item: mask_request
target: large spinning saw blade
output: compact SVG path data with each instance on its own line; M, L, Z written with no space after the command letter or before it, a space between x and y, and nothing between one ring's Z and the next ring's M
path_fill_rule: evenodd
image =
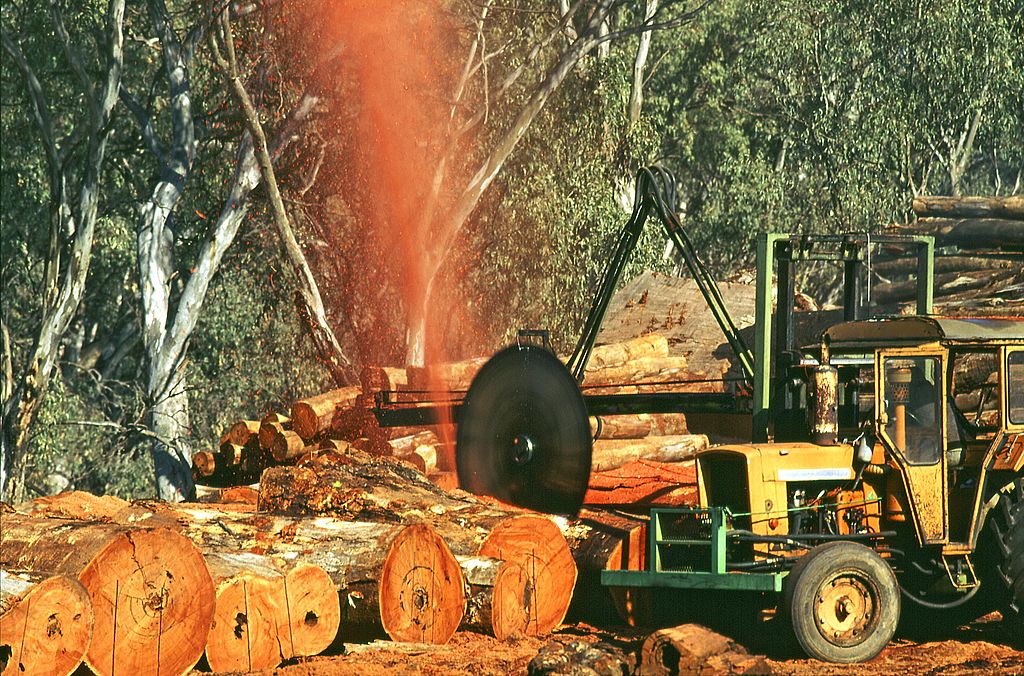
M471 384L459 414L457 438L457 463L460 486L473 493L490 495L509 503L549 513L574 514L578 512L588 485L591 464L592 442L587 410L576 382L566 367L550 351L531 345L516 345L499 352L484 365Z

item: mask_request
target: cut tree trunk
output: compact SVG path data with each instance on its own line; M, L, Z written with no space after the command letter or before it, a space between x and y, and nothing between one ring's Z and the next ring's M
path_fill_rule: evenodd
M679 413L667 413L665 414L634 414L591 417L590 422L592 434L599 439L636 439L651 436L666 436L686 434L688 431L685 414Z
M291 425L290 418L278 413L270 413L262 418L258 435L259 443L260 447L269 451L278 433L290 429Z
M587 364L588 371L623 365L628 362L639 359L648 358L667 357L669 353L668 342L666 338L659 334L649 334L629 340L598 346L593 349Z
M294 462L305 453L305 444L303 439L297 432L291 431L281 431L276 435L271 446L271 453L275 461L282 463Z
M6 513L0 567L46 575L62 574L76 577L89 593L95 616L93 637L84 662L99 675L141 673L182 674L190 670L201 657L212 618L215 602L212 580L202 555L189 540L172 530L160 528L131 528L112 524L38 518Z
M303 440L308 441L329 429L337 409L351 407L361 392L361 387L348 387L331 391L294 403L291 410L292 430L298 434Z
M407 386L411 390L429 391L433 390L442 391L462 391L467 390L476 374L487 360L487 358L476 358L464 361L423 366L407 366Z
M457 497L438 488L417 471L387 458L372 459L364 455L350 454L350 464L325 467L273 468L263 474L259 510L295 514L329 514L347 519L407 523L428 522L458 555L493 557L517 566L523 571L520 578L509 577L509 585L515 578L521 581L519 624L513 621L511 612L502 615L502 632L533 634L547 633L563 620L569 604L576 578L576 570L567 544L558 527L548 518L524 512L512 512L482 503L469 497Z
M329 578L336 608L340 592L340 619L342 626L361 625L380 625L394 640L444 643L456 631L466 602L459 564L443 540L427 524L403 525L346 521L327 517L298 519L262 514L231 513L210 509L206 505L170 506L157 503L154 520L172 518L203 550L253 552L272 557L277 568L298 562L322 569ZM311 603L322 596L307 579L305 587L310 589L311 609L290 610L295 654L308 653L310 640L299 638L300 630L331 627L331 610L316 610L326 604ZM293 604L300 588L293 570L286 577L289 599ZM323 634L334 638L338 625L335 619L334 629Z
M685 624L679 626L661 629L650 635L643 644L641 651L640 673L656 676L685 673L695 673L764 674L771 673L771 669L762 656L752 655L742 646L725 636L699 625Z
M235 423L221 438L221 444L228 443L240 446L246 446L253 440L258 437L261 421L249 420L242 420Z
M94 619L91 601L85 589L75 578L65 575L51 576L13 575L0 569L0 670L5 674L15 674L27 676L44 675L68 675L75 671L82 662L91 641Z
M920 216L933 216L953 218L969 218L988 217L1024 220L1024 196L1015 195L1006 197L986 196L952 197L948 196L927 196L914 198L912 204L914 212Z
M697 452L708 447L708 438L704 435L672 435L674 436L651 437L640 439L610 440L598 440L593 443L592 464L592 472L599 472L617 469L629 463L641 460L648 460L658 462L677 462L693 459Z
M648 357L636 359L620 365L597 369L588 369L585 373L583 384L586 387L656 383L671 381L683 381L691 378L686 357L680 356L668 356L666 357Z
M602 570L641 570L646 566L647 544L647 520L640 517L583 509L577 519L558 522L570 547L579 572L580 580L572 601L571 616L594 623L614 622L617 616L632 626L642 626L651 622L652 616L650 590L645 588L610 588L601 584L600 578Z
M408 376L405 368L396 367L365 366L360 373L360 381L363 393L369 397L377 392L384 391L394 392L408 384Z
M263 556L227 554L206 554L206 561L215 584L216 605L212 625L207 638L205 651L210 668L215 672L236 671L251 672L257 670L271 669L279 665L284 657L278 633L279 625L287 624L287 614L283 591L283 576L269 565Z
M636 461L613 470L591 473L588 488L583 501L584 505L599 507L617 507L635 512L657 506L676 506L697 504L696 470L692 462L662 463L647 461Z
M993 218L936 218L928 217L919 219L916 223L903 227L900 231L934 235L938 246L955 244L962 248L973 249L999 248L1004 249L1024 249L1024 221Z

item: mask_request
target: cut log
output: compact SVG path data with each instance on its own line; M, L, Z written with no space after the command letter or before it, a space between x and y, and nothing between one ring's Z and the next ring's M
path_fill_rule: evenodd
M204 478L212 476L217 470L216 456L212 453L207 451L198 451L193 454L193 466L195 473L198 477Z
M392 455L400 456L407 455L415 450L417 446L425 445L437 447L441 443L436 433L431 430L419 432L415 434L391 439L387 442L390 447Z
M232 443L225 443L220 446L218 457L221 466L226 468L240 466L244 462L245 448L243 445Z
M650 635L644 643L641 652L640 674L663 675L686 673L724 673L767 674L772 673L770 667L762 656L752 655L742 646L725 636L699 625L686 624L675 627L661 629Z
M299 519L261 514L231 513L208 509L205 505L188 506L153 503L158 512L153 519L172 519L205 551L237 551L259 553L271 557L278 568L299 563L320 568L329 576L335 604L340 592L340 621L344 632L349 625L380 625L394 640L445 643L458 627L465 605L464 585L458 563L445 542L427 524L403 525L346 521L326 517ZM290 611L295 654L309 654L311 639L300 640L300 631L323 631L333 639L337 632L337 623L332 624L332 610L322 607L294 608ZM286 577L290 604L307 595L311 601L323 597L320 593L301 594L302 584L312 587L312 577L303 583L294 569Z
M276 435L271 446L271 453L275 461L282 463L294 462L306 452L304 440L299 434L293 431L281 431Z
M435 446L431 445L420 445L415 447L412 451L401 455L396 455L397 459L408 463L415 467L418 471L426 475L436 472L437 468L437 451Z
M1024 220L1024 196L970 196L962 197L940 196L927 196L914 198L912 204L913 211L920 216L937 216L953 218L967 218L988 217Z
M407 369L400 367L365 366L360 373L360 380L362 391L365 395L372 396L376 393L382 391L394 392L408 384Z
M55 674L65 676L75 671L82 662L91 641L94 619L91 601L85 589L75 578L64 575L50 577L26 575L14 575L0 569L0 673L30 676Z
M982 270L1020 269L1023 261L1021 255L1006 254L986 256L969 256L959 255L935 256L933 269L936 274L951 272L966 272ZM872 265L872 269L884 275L897 273L916 274L918 263L916 257L903 257L876 261Z
M240 420L233 425L229 429L221 438L221 444L233 444L244 447L257 439L261 423L260 421L250 420Z
M361 387L348 387L331 391L296 402L292 407L291 412L292 430L298 434L303 440L308 441L330 428L337 409L351 407L361 392Z
M410 390L429 391L466 391L476 374L488 359L483 357L458 362L435 364L420 367L414 366L407 366L407 385Z
M197 487L197 500L202 503L209 504L228 504L251 505L254 509L258 499L258 487L250 486L234 486L222 488L214 488L213 487Z
M899 227L900 232L932 235L936 237L936 244L940 246L955 245L967 249L1019 249L1024 248L1024 221L993 218L928 218L919 218L916 223Z
M188 539L167 528L130 528L113 524L37 518L5 513L3 545L0 566L13 570L25 570L48 575L62 574L77 577L91 597L95 618L93 637L84 662L97 674L155 673L184 674L201 658L214 611L214 594L212 581L202 555Z
M652 617L650 590L645 588L609 588L601 584L600 575L603 570L640 570L646 567L647 537L647 521L640 517L583 509L577 519L558 521L571 550L579 572L580 580L572 599L571 617L595 623L609 623L618 617L632 626L650 624Z
M502 631L507 633L540 634L548 632L563 620L571 598L576 576L572 555L559 528L548 518L526 513L515 513L484 504L469 497L458 497L439 489L418 472L387 458L372 459L352 453L350 464L327 467L280 467L267 470L261 480L260 510L296 514L330 514L347 519L431 524L457 555L495 557L522 569L520 578L509 577L509 584L521 584L519 624L511 619L516 616L509 610L502 615Z
M609 367L619 366L631 361L643 358L667 357L669 353L667 338L659 334L649 334L629 340L598 346L594 348L588 361L587 371L597 370Z
M648 460L658 462L679 462L693 459L697 452L708 447L708 438L704 435L690 435L659 436L640 439L612 440L598 440L593 443L592 464L592 471L597 472L612 470L639 460Z
M502 585L511 588L509 594L499 594L501 602L493 617L494 636L501 638L517 633L532 636L545 635L563 622L568 611L577 579L577 568L561 530L549 517L525 514L505 518L491 529L479 550L479 555L499 559L509 564L509 569L500 574Z
M285 647L285 658L317 655L325 651L336 639L341 619L340 599L334 581L322 567L301 560L301 557L289 557L283 587L287 611L287 632L280 626L278 632ZM275 563L281 568L280 559Z
M269 451L278 433L291 428L291 422L289 417L276 413L269 413L261 419L261 422L258 437L260 447Z
M390 454L390 448L387 443L389 436L386 430L382 430L376 417L370 410L373 405L372 399L364 395L358 395L350 407L338 408L330 424L329 436L342 439L349 440L353 445L374 455L383 455Z
M651 436L666 436L686 434L688 431L685 414L679 413L668 413L666 414L640 414L591 417L590 422L592 434L598 439L636 439Z
M590 387L616 385L627 385L647 383L657 383L671 381L684 381L691 378L686 357L679 356L651 357L635 359L620 365L586 371L583 382L584 386Z
M284 658L278 634L279 626L287 624L287 610L285 606L283 576L268 563L265 557L242 554L207 554L206 561L214 581L216 602L212 625L207 638L205 651L210 668L215 672L234 671L252 671L275 668Z

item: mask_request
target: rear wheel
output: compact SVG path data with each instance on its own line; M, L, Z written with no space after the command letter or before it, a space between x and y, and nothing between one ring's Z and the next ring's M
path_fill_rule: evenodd
M799 644L810 657L835 663L852 663L870 660L879 654L893 636L899 619L901 597L893 570L871 549L852 542L832 542L817 546L797 561L785 583L784 610Z
M994 574L996 578L995 585L1002 601L1001 608L1005 621L1019 633L1024 631L1024 478L1019 478L1002 491L998 502L988 517L988 526L992 540L998 551L998 567Z

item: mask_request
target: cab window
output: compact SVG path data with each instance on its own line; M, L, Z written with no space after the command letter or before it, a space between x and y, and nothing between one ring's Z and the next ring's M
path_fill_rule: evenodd
M965 350L952 352L949 386L949 396L956 419L956 423L972 436L985 431L995 431L999 424L999 405L1000 407L998 356L996 350Z
M887 420L885 428L886 435L898 451L902 452L908 463L916 465L925 465L937 463L940 457L941 437L939 424L941 419L939 404L940 387L938 358L932 357L900 357L886 359L884 363L884 377L885 407Z
M1014 351L1009 354L1007 360L1008 413L1010 422L1014 424L1024 424L1024 351Z

